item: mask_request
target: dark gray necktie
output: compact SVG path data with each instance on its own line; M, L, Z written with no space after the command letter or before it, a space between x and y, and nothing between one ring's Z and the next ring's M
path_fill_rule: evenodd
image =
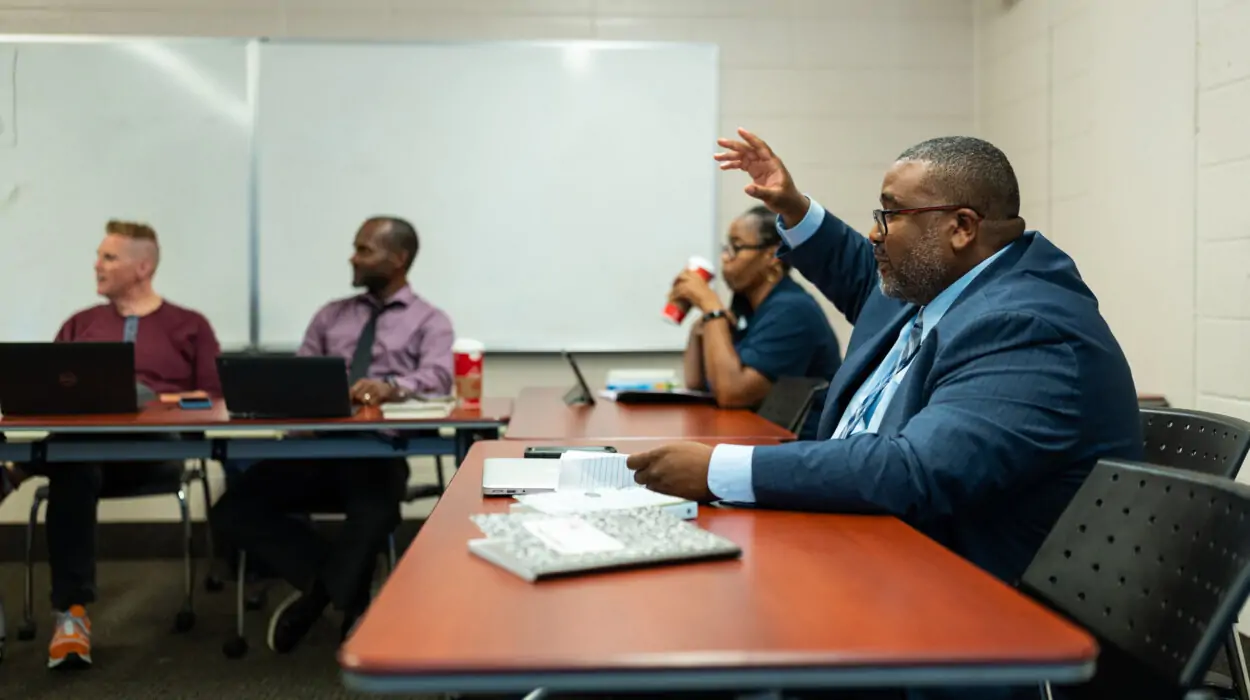
M361 332L351 360L349 378L349 384L353 384L361 379L366 378L373 359L373 347L376 337L376 330L378 318L385 309L381 307L373 307L369 318L363 328Z

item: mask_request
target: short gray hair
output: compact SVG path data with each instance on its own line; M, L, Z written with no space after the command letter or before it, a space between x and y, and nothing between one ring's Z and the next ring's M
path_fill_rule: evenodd
M929 163L931 169L930 185L938 192L951 200L942 204L960 204L969 206L988 219L1010 219L1018 216L1020 208L1020 190L1013 168L1003 152L988 142L977 138L962 136L948 136L930 139L905 150L897 159Z

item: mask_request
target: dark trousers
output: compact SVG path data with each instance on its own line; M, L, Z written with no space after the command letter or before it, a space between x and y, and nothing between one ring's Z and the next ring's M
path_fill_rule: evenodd
M45 519L45 528L51 577L51 603L54 609L63 611L76 604L85 605L96 601L97 505L101 497L123 497L175 491L184 471L183 462L170 462L110 463L49 463L37 465L21 465L24 471L45 476L49 481L49 494ZM79 440L153 440L176 439L174 435L84 435L62 434L49 437L50 442L69 442Z
M358 612L368 605L369 587L377 557L400 520L399 506L405 491L408 474L407 460L400 458L374 459L267 460L254 464L237 477L212 509L211 520L216 532L231 545L246 550L250 561L258 560L298 589L308 591L315 580L321 580L337 609ZM326 541L304 516L310 513L343 513L346 517L336 541Z

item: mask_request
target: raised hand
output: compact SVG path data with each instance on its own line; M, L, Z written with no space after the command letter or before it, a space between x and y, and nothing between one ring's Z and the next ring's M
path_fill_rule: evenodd
M742 140L723 138L717 140L718 145L727 150L714 155L714 159L719 162L722 170L743 170L753 179L744 189L746 194L759 200L771 210L783 217L787 226L792 227L802 220L808 207L806 199L798 190L783 163L762 139L745 129L739 127L738 134Z

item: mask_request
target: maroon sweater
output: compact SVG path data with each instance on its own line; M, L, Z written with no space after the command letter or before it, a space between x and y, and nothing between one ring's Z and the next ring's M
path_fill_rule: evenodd
M202 390L216 397L222 393L215 362L221 348L207 319L199 313L165 301L155 311L139 319L135 348L136 380L158 393L169 393ZM125 318L109 303L80 311L67 320L56 336L56 342L120 342L124 340Z

